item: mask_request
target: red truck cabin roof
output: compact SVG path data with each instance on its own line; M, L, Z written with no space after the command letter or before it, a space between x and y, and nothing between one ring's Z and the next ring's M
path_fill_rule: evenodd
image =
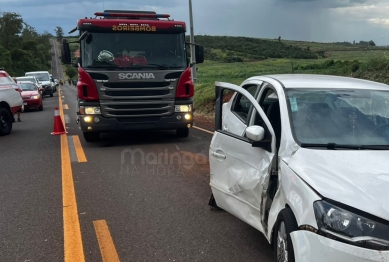
M163 32L176 33L186 32L186 26L185 22L176 21L168 20L150 20L128 19L98 19L100 18L93 19L88 18L84 19L79 19L77 25L77 29L81 31L87 30L90 32L111 32L120 33L118 32L127 33L159 33Z

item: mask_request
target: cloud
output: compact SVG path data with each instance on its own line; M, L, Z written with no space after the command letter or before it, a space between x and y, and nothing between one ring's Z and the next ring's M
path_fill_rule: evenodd
M378 44L389 45L389 37L380 37L387 34L389 7L386 0L239 0L192 0L193 7L194 27L195 34L245 36L267 38L275 38L280 36L284 39L326 42L362 40L373 40ZM141 10L153 10L159 13L169 13L174 20L181 20L187 23L189 33L189 19L188 0L149 0L145 6L145 0L104 0L89 1L77 0L64 1L60 0L0 0L0 11L12 11L20 13L25 21L40 31L47 30L54 33L54 27L61 26L66 33L75 26L79 18L94 16L94 12L102 11L106 9Z

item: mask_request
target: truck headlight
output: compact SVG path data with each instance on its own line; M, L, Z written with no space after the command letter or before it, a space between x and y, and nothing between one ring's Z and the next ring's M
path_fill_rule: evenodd
M328 237L339 241L366 248L377 250L389 250L389 222L379 218L375 218L372 216L367 214L363 215L356 210L350 211L325 201L318 201L314 203L314 210L319 230L319 233Z
M175 108L175 112L192 112L192 105L176 105Z
M87 114L88 115L93 114L91 115L101 114L101 112L100 107L81 106L80 105L79 110L80 114L83 115Z

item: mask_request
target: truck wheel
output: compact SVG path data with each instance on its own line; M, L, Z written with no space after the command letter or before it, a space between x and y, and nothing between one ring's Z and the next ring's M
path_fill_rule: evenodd
M290 235L294 231L298 230L298 225L293 213L290 208L284 208L279 214L277 220L275 224L273 236L274 249L275 261L284 261L293 262L295 261L294 252L292 241Z
M83 132L84 139L88 142L97 142L99 140L100 134L101 133L95 132Z
M0 108L0 136L9 135L12 129L13 118L8 110L4 108Z
M189 133L189 128L180 128L182 129L177 129L176 131L176 135L179 137L188 137Z

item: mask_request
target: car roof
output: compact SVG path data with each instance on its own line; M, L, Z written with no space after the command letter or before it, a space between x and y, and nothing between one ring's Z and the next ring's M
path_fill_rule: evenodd
M49 72L47 71L29 71L31 72L26 72L26 74L33 73L48 73L49 75Z
M18 81L18 83L27 83L36 84L34 82L30 81Z
M389 90L389 85L385 84L362 79L349 77L328 75L310 74L275 74L273 75L266 75L266 77L272 78L276 80L282 84L286 88L324 88L359 89L370 89Z

